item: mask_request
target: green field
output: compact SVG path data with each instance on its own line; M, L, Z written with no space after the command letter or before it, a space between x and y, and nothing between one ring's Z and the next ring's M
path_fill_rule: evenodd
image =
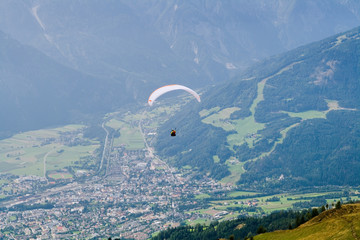
M124 146L126 149L131 150L143 149L145 147L143 137L140 131L138 124L137 124L130 122L123 121L115 119L111 119L110 121L106 123L106 126L110 127L120 132L120 136L114 139L114 147L119 146Z
M234 120L230 120L230 115L234 112L240 110L240 109L236 107L226 108L218 112L214 113L214 110L206 110L207 112L203 112L204 110L200 113L200 116L208 114L208 112L212 113L201 121L205 123L213 125L213 126L222 128L226 131L231 131L233 130L237 132L235 134L231 134L227 137L227 141L231 148L235 145L240 145L246 141L252 146L252 140L248 138L249 135L254 134L259 130L263 129L265 125L260 123L256 122L253 115L243 119Z
M49 177L57 180L58 179L67 179L72 178L72 175L69 173L55 173L53 174L49 174Z
M209 201L209 208L190 211L187 213L197 212L202 214L206 214L213 215L220 211L226 211L230 212L221 219L235 217L240 214L246 212L251 215L255 213L247 212L249 203L255 203L255 206L262 209L267 215L274 211L285 210L292 208L294 203L299 202L307 202L311 200L310 198L316 198L314 197L324 196L328 194L339 193L337 192L307 193L305 194L295 194L289 193L279 194L257 197L256 195L261 193L254 192L240 191L235 191L227 194L227 200L217 200ZM201 194L194 197L197 199L201 199L205 200L211 196L207 194ZM339 198L331 199L326 199L329 204L335 203L341 199ZM280 201L266 201L274 197L278 197ZM235 211L230 208L235 208L238 207L244 209L240 211ZM360 197L354 196L351 200L356 200ZM244 197L240 199L236 197Z
M0 186L1 188L3 184L4 185L8 183L9 181L4 179L0 179Z
M220 162L220 158L216 155L213 156L214 163L219 163Z
M213 125L213 126L222 128L226 131L229 131L234 130L234 126L230 120L230 115L234 112L239 110L241 109L237 107L234 107L230 108L226 108L218 112L214 112L209 116L202 120L204 123ZM207 110L211 112L213 111L209 110ZM200 111L200 116L202 115Z
M71 147L65 146L61 146L59 150L55 151L52 151L48 156L46 162L47 166L47 170L54 170L61 169L67 166L74 165L76 160L77 161L82 157L89 156L93 155L93 153L97 147L100 147L97 145L90 145L88 146L75 146Z
M235 191L228 194L229 197L235 197L233 198L240 196L250 196L259 194L258 192L254 192L240 191Z
M283 111L281 112L286 113L291 117L298 117L302 119L303 120L305 120L317 118L326 118L326 113L321 111L318 111L313 110L309 111L296 113L294 112L289 112Z
M129 150L139 150L145 148L144 138L149 136L142 136L139 126L141 126L143 130L147 130L151 131L156 132L156 128L162 123L166 121L174 112L178 110L181 105L179 104L163 104L161 105L157 105L152 107L148 107L139 113L134 113L128 112L124 114L113 113L111 114L107 114L107 119L111 119L106 122L106 126L111 128L120 133L119 137L114 138L113 147L122 146Z
M6 139L0 141L0 172L8 172L17 175L31 175L44 176L44 161L46 165L46 170L58 170L71 165L75 165L75 162L80 160L81 157L94 155L95 149L99 147L99 143L88 139L83 139L82 135L82 131L85 126L81 125L68 125L60 128L48 129L44 129L17 134L10 138ZM66 140L62 140L65 138L86 140L87 144L84 145L66 146Z
M230 159L226 161L226 165L229 167L229 171L232 173L230 175L220 180L220 182L224 184L228 184L235 185L236 183L240 178L241 174L245 172L244 168L243 167L245 163L246 162L240 162L236 160Z
M232 149L234 145L241 145L246 141L251 148L253 145L253 141L258 139L262 136L255 136L257 132L265 127L265 124L260 123L256 122L254 117L256 105L265 98L263 96L263 91L266 81L266 79L258 83L257 96L254 100L250 108L251 116L241 119L234 120L230 120L230 115L234 112L241 109L237 107L226 108L220 111L219 112L219 108L214 108L207 110L203 110L199 113L201 117L207 116L202 122L212 125L216 127L220 127L227 131L235 130L237 133L228 135L227 140L230 146L230 149Z
M228 135L227 140L230 145L230 146L239 145L243 144L245 141L249 144L249 148L253 146L253 140L257 140L258 136L257 135L255 139L252 137L247 137L257 133L258 130L264 129L265 125L266 124L258 123L256 122L253 115L244 119L233 120L232 122L234 125L234 130L238 133Z
M200 117L202 118L210 115L211 114L218 112L220 109L220 107L216 107L212 108L208 110L207 109L203 109L203 110L199 112Z
M198 194L200 195L196 195L195 198L196 199L205 199L210 197L210 195L206 194Z

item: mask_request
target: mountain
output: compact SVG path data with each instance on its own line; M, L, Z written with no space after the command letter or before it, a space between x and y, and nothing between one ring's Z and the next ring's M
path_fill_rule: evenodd
M121 107L126 103L145 103L149 94L159 86L171 83L183 84L193 88L200 88L222 82L226 82L251 64L263 58L336 33L350 29L358 24L360 17L360 2L355 0L314 1L304 0L281 1L277 0L237 1L203 0L188 2L175 0L149 1L133 0L135 1L120 0L100 1L66 0L2 0L0 4L0 29L9 39L13 39L23 52L12 52L14 48L5 49L3 54L15 58L3 58L1 64L6 67L6 75L2 75L2 80L9 90L1 96L2 104L2 129L18 131L36 127L46 127L69 121L69 113L75 109L79 116L100 108L105 111L114 107ZM71 91L74 98L70 97L72 104L78 96L85 104L79 103L78 107L68 103L61 98L56 98L56 90L63 93ZM65 79L81 79L69 90L69 83L59 83ZM43 116L40 112L48 112L49 108L55 114ZM42 84L35 78L35 73L42 76ZM20 65L19 62L32 62L31 66ZM13 81L14 75L19 77L17 85ZM34 67L28 79L29 67ZM43 106L50 99L51 106ZM20 84L24 89L20 95L19 88ZM62 76L62 70L71 76ZM85 97L84 88L90 88Z
M175 0L151 1L133 1L121 0L101 1L95 0L89 1L75 0L71 1L21 0L15 1L5 0L0 2L0 30L22 43L33 47L64 64L88 74L110 78L122 82L133 82L133 87L129 90L140 100L146 100L138 89L157 87L162 84L174 83L185 84L195 87L226 81L255 61L355 27L360 19L360 3L355 0L314 1L306 0L279 1L275 0L237 1L203 0L188 2Z
M359 76L360 36L360 27L271 58L255 65L228 83L216 87L203 94L201 104L191 103L167 122L159 129L168 129L175 126L179 129L177 138L169 145L167 132L160 132L155 145L159 156L170 159L175 166L180 167L189 165L212 177L229 183L234 180L243 186L262 189L291 188L302 186L343 185L358 185L360 166L359 154L360 150L360 100L359 96L360 86ZM231 178L224 178L230 174Z
M118 81L125 85L132 84L131 88L127 89L129 96L135 95L146 103L146 97L142 97L144 87L150 89L170 81L188 84L197 77L199 86L205 79L198 74L194 74L196 64L192 61L185 60L173 52L169 45L148 22L143 13L128 6L130 1L118 1L112 0L108 2L98 1L38 1L1 1L0 6L0 15L3 20L0 29L23 44L32 46L59 62L72 68L90 75L111 79ZM20 12L22 17L17 17Z
M54 126L58 124L71 123L77 119L84 119L84 115L90 114L103 113L111 110L129 101L125 96L123 86L116 82L87 75L62 65L47 56L34 48L21 44L4 33L0 32L0 117L1 121L0 128L0 132L2 136L18 131L41 128L45 126Z
M301 239L317 239L321 240L336 239L357 239L360 234L359 224L360 210L360 204L347 204L349 205L344 205L339 209L333 209L322 213L318 216L314 218L297 228L292 230L282 230L269 233L262 234L254 237L255 240L280 239L278 240L286 239L290 239L294 240Z

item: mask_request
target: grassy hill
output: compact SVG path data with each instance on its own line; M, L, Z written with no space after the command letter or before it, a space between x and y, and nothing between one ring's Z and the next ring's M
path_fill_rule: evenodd
M359 239L360 235L360 203L343 205L338 202L340 208L336 208L328 210L324 210L319 214L317 208L297 212L291 211L278 211L262 217L242 217L240 216L236 219L218 222L214 221L207 225L198 224L191 226L182 226L174 228L170 228L160 233L152 238L153 240L174 239L220 239L225 240L230 239L281 240L295 240L318 239L322 240L337 239ZM284 230L289 229L290 223L292 228L297 227L291 230Z
M347 205L343 205L340 209L334 209L326 211L302 225L295 229L291 230L282 230L269 233L262 234L255 237L254 240L268 240L272 239L283 240L297 240L316 239L320 240L343 239L360 239L360 204L351 204Z

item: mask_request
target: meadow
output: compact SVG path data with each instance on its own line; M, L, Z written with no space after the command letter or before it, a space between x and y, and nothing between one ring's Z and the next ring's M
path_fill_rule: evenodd
M60 170L68 166L73 166L77 165L82 157L93 156L95 150L100 146L98 142L88 139L84 139L82 133L85 126L81 125L68 125L63 127L48 129L44 129L20 133L15 135L10 138L1 140L0 143L0 172L4 173L7 172L17 175L30 175L45 176L46 171L55 171ZM86 142L86 144L75 144L71 142L74 141Z
M144 147L144 142L143 137L139 129L138 125L133 124L135 123L119 120L118 120L114 118L107 122L105 125L114 129L120 133L119 137L115 137L114 139L113 146L116 147L123 146L127 149L130 150L134 150L143 149Z

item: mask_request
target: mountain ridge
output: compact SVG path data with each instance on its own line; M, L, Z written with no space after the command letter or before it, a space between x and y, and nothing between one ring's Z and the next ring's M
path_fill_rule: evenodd
M329 184L328 179L335 184L355 184L358 180L355 173L359 166L359 161L355 155L358 151L359 127L355 120L359 118L359 99L357 93L359 89L358 72L356 65L359 60L357 55L359 38L359 28L354 29L271 58L251 68L245 73L228 83L204 93L202 104L195 107L189 107L178 114L167 123L186 128L185 136L177 139L171 147L160 139L166 139L165 133L159 133L157 149L162 157L170 156L177 158L175 166L190 164L220 180L234 168L244 166L245 173L232 172L232 175L241 175L240 184L248 186L253 185L263 188L289 188L297 186ZM330 165L341 163L340 157L349 164L340 164L344 170L341 174L335 174ZM305 155L307 151L301 147L307 143L312 147L308 156ZM215 155L221 160L216 163L212 162ZM350 174L347 179L342 175L348 170ZM335 150L325 146L330 141ZM213 166L223 165L216 169L216 173L212 172ZM277 181L282 176L289 181ZM280 156L287 156L280 163ZM320 166L311 162L320 161ZM198 137L191 140L193 133ZM322 177L316 171L324 172ZM323 145L315 144L321 140ZM204 111L211 114L202 115ZM230 110L230 115L224 114ZM185 121L189 126L183 126ZM329 155L332 150L334 155ZM214 134L214 128L218 133ZM325 136L337 136L331 138Z
M299 0L288 2L274 0L240 1L211 1L203 0L194 2L168 1L139 1L113 0L108 2L75 0L70 1L21 0L17 1L5 0L0 2L0 30L23 46L31 47L64 66L92 79L99 85L98 94L88 94L88 100L94 104L103 102L97 96L114 96L114 104L121 98L117 106L121 109L126 101L139 106L146 102L147 96L156 88L171 83L183 84L192 88L202 88L222 82L226 82L251 64L269 56L352 27L358 23L360 3L354 0L348 1L336 0L332 2L321 0L316 2ZM33 121L39 123L37 127L47 127L59 122L54 118L46 123L40 118L27 118L23 115L23 123ZM27 71L14 63L6 62L9 70L13 69L15 75ZM39 98L48 90L34 83L33 90L37 92ZM63 108L58 118L68 114L69 108ZM6 122L11 123L11 115L2 115ZM101 105L106 110L110 104L108 99ZM13 103L13 98L3 99ZM5 106L2 111L10 111ZM81 94L82 90L73 88ZM89 113L79 111L80 115ZM63 86L63 92L69 91ZM19 116L15 114L15 122ZM8 81L5 75L3 81ZM118 94L113 93L118 88ZM15 132L21 128L14 128ZM249 114L244 112L236 114ZM13 87L12 91L18 91Z

